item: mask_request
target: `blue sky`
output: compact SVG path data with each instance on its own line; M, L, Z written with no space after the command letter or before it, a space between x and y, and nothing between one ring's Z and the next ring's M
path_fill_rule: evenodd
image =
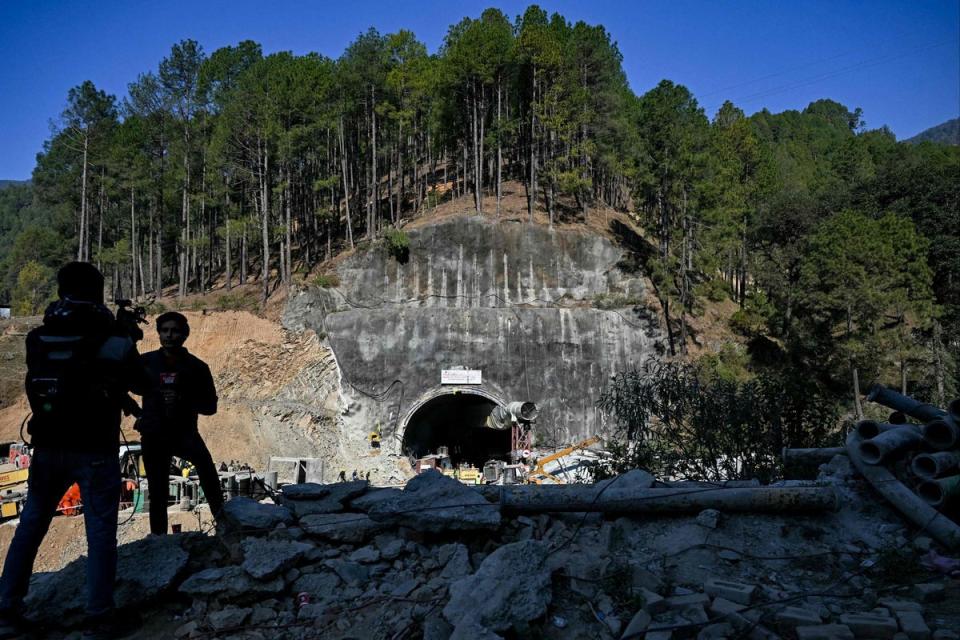
M539 3L550 12L558 11L569 20L603 24L619 44L629 82L636 93L646 92L664 77L689 86L711 117L724 99L731 99L746 111L801 109L814 99L828 97L863 110L868 127L889 126L901 140L960 114L960 0L789 1L669 0L579 2L559 0ZM63 109L68 89L87 79L121 98L138 73L155 69L175 41L190 37L200 42L208 53L247 38L260 42L267 53L286 49L301 54L312 50L336 58L360 32L372 26L385 33L408 27L435 52L449 26L464 16L478 16L485 7L497 6L513 19L529 2L422 1L308 2L249 0L206 2L201 0L127 1L0 0L0 179L28 179L51 124Z

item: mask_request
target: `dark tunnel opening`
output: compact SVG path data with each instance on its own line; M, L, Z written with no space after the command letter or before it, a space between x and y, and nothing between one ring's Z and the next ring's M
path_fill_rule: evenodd
M408 422L403 439L403 452L414 460L435 453L442 446L448 447L452 465L469 464L481 469L486 461L493 459L509 460L512 433L509 429L497 430L486 427L486 419L497 404L490 399L474 394L446 394L429 400L412 415Z

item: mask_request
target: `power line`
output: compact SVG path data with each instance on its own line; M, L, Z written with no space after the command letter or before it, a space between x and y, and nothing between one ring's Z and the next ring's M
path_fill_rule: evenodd
M774 95L837 77L849 73L876 66L915 55L921 52L948 44L958 45L957 40L946 40L919 46L909 50L865 59L853 64L819 74L805 79L784 84L730 100L736 104L747 104ZM716 111L722 105L716 105L708 111ZM705 95L711 95L718 92L713 92ZM753 81L742 84L752 84ZM783 74L771 74L774 76Z

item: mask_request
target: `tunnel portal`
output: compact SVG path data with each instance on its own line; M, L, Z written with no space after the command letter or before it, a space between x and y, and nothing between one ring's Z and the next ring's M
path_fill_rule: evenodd
M486 427L486 419L498 403L484 396L467 393L449 393L432 398L415 410L408 420L403 439L403 453L415 459L434 453L442 446L448 447L452 465L469 464L481 468L486 461L493 459L508 460L510 451L511 430L497 430Z

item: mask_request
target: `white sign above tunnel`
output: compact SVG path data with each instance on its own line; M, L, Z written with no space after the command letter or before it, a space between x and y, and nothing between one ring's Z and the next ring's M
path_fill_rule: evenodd
M456 369L452 370L441 370L441 384L459 385L466 384L477 385L482 384L482 372L479 370L469 370Z

